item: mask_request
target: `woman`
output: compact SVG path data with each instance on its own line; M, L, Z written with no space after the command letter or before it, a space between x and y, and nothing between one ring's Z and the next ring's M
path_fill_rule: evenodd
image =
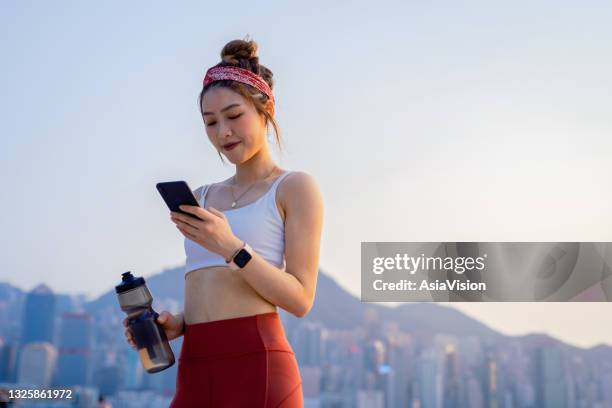
M207 135L214 148L236 166L235 175L221 182L203 186L193 191L201 206L184 206L180 208L197 218L171 211L171 218L185 238L186 264L184 312L175 316L164 310L158 319L170 340L185 334L178 363L177 388L171 407L303 407L301 378L294 353L288 342L278 313L277 306L298 317L306 316L313 304L316 288L323 214L323 197L314 178L305 172L283 170L273 162L266 138L267 125L273 124L279 145L278 128L275 119L272 72L258 62L257 45L254 41L234 40L225 45L221 53L222 61L207 71L199 101ZM132 335L126 330L129 343L134 347Z

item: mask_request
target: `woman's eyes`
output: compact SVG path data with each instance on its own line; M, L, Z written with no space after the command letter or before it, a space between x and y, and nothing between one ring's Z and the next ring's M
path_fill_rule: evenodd
M229 117L229 119L233 120L238 118L243 115L242 113L240 114L236 115L238 116ZM207 126L211 126L215 124L215 122L210 122L212 123L208 123Z

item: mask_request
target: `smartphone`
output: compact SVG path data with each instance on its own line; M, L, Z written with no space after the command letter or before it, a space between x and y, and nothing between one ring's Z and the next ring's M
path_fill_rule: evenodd
M170 210L174 212L178 212L198 219L200 218L194 215L186 212L179 208L180 205L186 205L199 206L199 204L188 184L184 181L172 181L168 182L161 182L156 184L156 188L161 195Z

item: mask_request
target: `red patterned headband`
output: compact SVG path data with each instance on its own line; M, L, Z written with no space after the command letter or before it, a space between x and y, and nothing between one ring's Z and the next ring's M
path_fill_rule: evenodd
M204 78L203 84L205 86L214 81L229 79L250 85L256 88L265 94L275 103L271 88L269 86L262 77L246 69L233 66L215 66L208 69Z

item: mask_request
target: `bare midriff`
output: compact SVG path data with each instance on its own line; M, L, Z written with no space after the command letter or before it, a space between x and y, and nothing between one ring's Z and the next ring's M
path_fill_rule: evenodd
M189 272L185 278L185 294L184 317L186 324L193 324L211 321L220 320L278 311L277 306L269 302L261 296L235 271L225 266L213 266L197 269Z
M239 275L239 271L235 271L226 266L212 266L189 271L185 277L185 292L184 317L186 325L254 315L271 312L278 312L277 306L269 302L261 296ZM285 211L277 198L276 205L284 224L286 216ZM259 197L267 192L274 179L265 188L258 192L252 191ZM209 203L216 208L227 208L227 204L217 206L215 202ZM231 201L228 191L223 199L226 203ZM257 198L251 198L250 202L254 202ZM199 196L198 191L193 194Z

